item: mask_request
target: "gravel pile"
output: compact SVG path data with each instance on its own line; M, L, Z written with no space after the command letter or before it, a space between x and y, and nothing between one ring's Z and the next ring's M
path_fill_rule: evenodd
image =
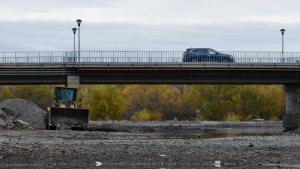
M46 113L46 112L32 102L27 100L21 99L9 99L0 102L0 128L12 129L16 129L33 128L38 129L43 128L44 124L44 122L43 118Z

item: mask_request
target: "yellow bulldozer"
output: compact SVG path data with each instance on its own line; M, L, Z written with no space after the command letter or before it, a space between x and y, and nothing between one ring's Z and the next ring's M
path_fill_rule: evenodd
M45 124L45 128L50 130L63 129L67 129L84 130L88 127L89 117L89 110L87 109L77 108L76 99L77 101L77 89L75 88L57 87L55 89L55 94L54 101L51 107L48 108L48 111L44 118Z

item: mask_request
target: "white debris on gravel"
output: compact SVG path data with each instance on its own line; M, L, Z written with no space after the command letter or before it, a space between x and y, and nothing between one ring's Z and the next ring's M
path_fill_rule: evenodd
M0 130L1 128L10 129L23 129L34 128L38 129L39 128L43 128L44 124L44 118L43 118L46 113L45 111L30 101L22 99L6 99L8 100L1 101L0 104Z
M96 167L98 167L102 166L102 163L98 161L96 161Z
M215 162L214 160L213 166L216 168L220 168L221 166L221 161L220 160L216 160Z

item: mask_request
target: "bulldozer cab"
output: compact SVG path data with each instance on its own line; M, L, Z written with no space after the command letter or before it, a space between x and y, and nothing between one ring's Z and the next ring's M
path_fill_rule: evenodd
M76 108L77 90L76 88L70 88L60 87L56 87L55 90L54 105L55 103L54 107L69 108Z

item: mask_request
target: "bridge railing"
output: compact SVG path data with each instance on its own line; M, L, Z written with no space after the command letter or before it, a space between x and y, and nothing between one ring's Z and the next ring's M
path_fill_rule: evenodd
M79 57L78 52L68 51L2 51L0 54L0 63L71 63L76 62L95 63L99 62L103 63L116 62L122 63L127 62L134 62L153 63L158 62L173 63L177 63L185 61L190 62L194 61L197 62L203 61L207 62L227 62L226 57L217 58L217 59L212 56L207 57L207 59L203 60L203 54L196 54L196 60L188 59L187 60L183 59L184 51L80 51L80 60ZM221 51L222 54L227 54L228 57L232 56L234 63L279 63L277 64L286 63L300 63L300 52L287 52L283 53L279 52L265 52L243 51Z
M283 52L264 51L257 52L255 51L222 51L222 53L228 54L234 57L235 62L240 63L299 63L300 61L300 52L289 52L281 53Z

